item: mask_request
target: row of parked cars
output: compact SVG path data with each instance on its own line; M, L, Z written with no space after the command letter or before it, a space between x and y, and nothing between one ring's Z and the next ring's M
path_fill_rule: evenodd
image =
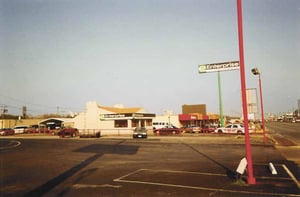
M63 133L65 128L61 129L59 129L51 130L45 127L26 126L16 126L13 128L4 128L0 129L0 135L4 136L18 134L27 134L42 133L46 134L59 135ZM77 129L73 129L72 127L71 131L73 136L75 134Z
M28 129L28 126L16 126L13 128L1 128L0 131L0 135L4 136L17 134L24 133L28 130L25 129Z
M99 130L89 129L82 130L81 132L76 128L69 127L63 128L59 128L53 129L51 130L45 127L27 126L17 126L13 128L4 128L0 129L0 134L1 136L5 136L17 134L29 134L40 133L53 135L57 135L60 137L78 137L76 136L83 137L95 137L99 138L101 136L101 132Z
M224 127L218 127L210 125L208 125L202 128L198 127L181 128L177 128L177 127L172 125L157 129L153 129L153 134L156 135L173 135L180 134L185 132L186 133L223 133L240 134L244 134L245 130L243 124L229 124ZM133 138L147 138L147 132L146 128L135 128L134 132L133 133ZM250 128L249 127L249 132L252 133L254 129Z

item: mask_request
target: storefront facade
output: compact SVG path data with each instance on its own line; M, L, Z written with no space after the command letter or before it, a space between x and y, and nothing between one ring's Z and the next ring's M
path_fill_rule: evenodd
M206 125L218 125L219 123L219 115L215 114L204 115L202 114L196 113L192 113L190 114L180 114L178 115L179 121L183 127L188 127L195 126L202 127L202 128Z
M84 129L96 129L101 130L101 135L110 134L114 134L118 135L127 134L132 134L133 129L137 127L141 127L152 128L152 120L155 116L155 114L145 112L144 108L126 108L122 106L110 107L103 106L99 106L97 102L88 102L86 106L86 110L74 118L75 127L79 129L79 130Z

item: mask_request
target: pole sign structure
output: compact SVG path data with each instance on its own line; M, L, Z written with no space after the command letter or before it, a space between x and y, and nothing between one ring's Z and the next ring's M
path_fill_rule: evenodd
M199 65L198 71L200 72L198 73L208 73L212 72L225 71L236 70L240 68L240 66L239 61L231 61L233 62L216 63L211 64L207 64Z
M244 58L244 53L243 34L243 30L242 9L242 0L237 0L237 8L238 28L238 33L239 47L240 65L241 63L240 74L241 81L242 99L243 111L244 119L245 139L246 158L248 163L247 167L248 171L248 184L256 184L256 180L253 174L253 168L252 159L251 148L249 132L248 123L248 112L247 108L246 87L245 71Z
M217 63L209 64L205 64L199 65L198 70L199 74L203 73L218 72L218 82L219 100L219 104L220 122L222 128L224 125L223 109L222 104L221 84L220 76L220 72L223 71L227 71L236 70L240 68L240 66L239 61L233 61L229 62Z

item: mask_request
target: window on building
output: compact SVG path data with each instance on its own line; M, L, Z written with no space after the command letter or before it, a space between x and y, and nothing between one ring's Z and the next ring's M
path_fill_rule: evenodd
M146 126L152 126L152 120L150 119L151 120L146 120Z
M135 119L133 120L132 121L132 127L138 127L139 125L139 121Z
M126 120L115 120L114 123L115 128L128 127L128 121Z

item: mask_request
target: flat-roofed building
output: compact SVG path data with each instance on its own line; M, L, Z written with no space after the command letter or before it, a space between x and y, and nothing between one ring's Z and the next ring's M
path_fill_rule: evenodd
M80 130L83 129L96 129L101 130L101 135L110 134L115 134L119 135L124 134L132 134L133 129L137 127L141 127L152 128L152 120L156 115L152 113L147 113L143 108L139 107L133 107L127 108L122 105L112 106L114 107L102 106L97 103L93 101L86 104L86 110L78 115L74 118L74 126Z

